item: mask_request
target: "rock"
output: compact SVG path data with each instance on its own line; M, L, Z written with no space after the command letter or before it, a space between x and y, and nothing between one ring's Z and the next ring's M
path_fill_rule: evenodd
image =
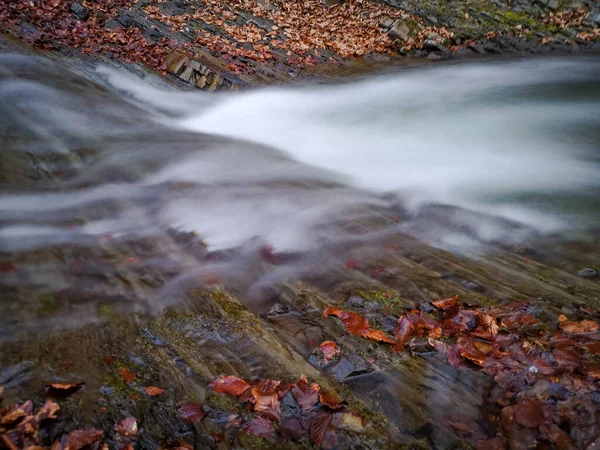
M558 0L535 0L535 4L536 3L548 9L554 10L553 11L558 9L560 5Z
M179 76L180 79L189 83L191 83L195 84L195 83L197 79L195 70L191 67L187 66L181 73Z
M171 73L177 76L181 74L189 61L189 59L184 55L180 53L176 52L172 52L166 56L165 61L167 68L167 72Z
M80 20L85 20L88 18L89 14L88 10L82 5L76 2L71 5L71 11L76 18Z
M430 60L439 60L443 58L443 56L438 53L431 53L427 55L427 59Z
M400 19L394 21L391 27L388 32L388 36L393 40L407 41L411 34L411 30L409 26L405 22Z
M352 296L346 301L346 305L352 307L358 307L363 305L364 304L364 300L362 297L358 296Z
M387 30L388 29L394 24L394 20L392 18L388 17L385 17L381 19L379 23L379 27Z
M595 13L589 12L585 17L585 22L595 25L600 25L600 13Z
M593 268L584 268L578 272L578 276L582 277L583 278L595 278L599 276L600 275L599 271Z
M426 39L423 44L423 49L430 51L436 51L446 54L444 53L449 53L449 49L444 46L436 41L431 39Z

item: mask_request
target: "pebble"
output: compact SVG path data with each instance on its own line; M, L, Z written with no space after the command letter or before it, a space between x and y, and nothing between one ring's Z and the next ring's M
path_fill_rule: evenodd
M587 268L583 269L578 272L578 276L582 277L583 278L595 278L599 276L600 275L599 271L593 268Z

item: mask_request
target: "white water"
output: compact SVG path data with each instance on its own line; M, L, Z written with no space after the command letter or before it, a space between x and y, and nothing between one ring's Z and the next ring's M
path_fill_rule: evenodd
M102 68L100 72L110 85L135 97L135 105L143 104L171 140L155 148L143 140L106 153L81 174L93 180L88 187L69 192L13 193L0 199L0 207L13 222L0 231L3 248L11 250L81 240L89 236L155 233L157 229L175 228L198 231L212 249L235 247L252 241L267 242L279 250L302 250L339 239L336 234L323 234L323 226L337 220L353 221L357 208L401 209L410 212L414 220L405 221L397 228L442 245L461 247L474 236L477 241L519 240L532 233L575 229L597 224L598 212L572 207L600 193L600 60L564 59L471 64L412 70L335 85L268 88L245 92L212 94L162 91L129 75ZM92 97L66 102L66 96L35 83L33 105L47 112L27 125L48 142L58 142L63 153L70 139L109 141L128 136L132 114L115 102L100 107ZM250 140L264 147L239 142L207 143L206 137L198 136L197 152L177 142L178 129ZM99 214L78 227L66 228L59 222L78 219L82 208L92 208L113 201L124 203L116 213ZM426 205L452 206L432 226L422 212ZM161 188L165 183L196 183L197 191L173 192ZM2 94L19 105L29 104L20 95L13 86ZM112 172L132 172L125 181L109 179ZM150 160L160 161L151 169L139 169ZM106 173L106 179L93 178L95 171ZM443 221L454 230L438 228ZM100 117L109 125L95 125ZM473 236L463 237L465 226ZM90 109L84 111L83 99Z
M184 116L175 125L191 130L246 139L281 149L297 161L332 172L335 180L342 180L355 187L381 193L392 192L402 197L413 210L424 204L441 203L497 215L529 225L546 232L574 226L567 217L538 210L521 199L512 202L511 195L556 194L573 193L600 185L600 172L596 157L600 145L568 134L573 125L600 126L600 99L597 94L585 100L561 97L567 83L598 81L599 61L557 60L528 61L459 65L445 68L414 70L336 86L261 89L250 92L222 95L211 105L203 94L170 99L154 91L144 91L126 84L138 98L164 108L174 107ZM194 108L194 98L202 99L201 108ZM261 167L259 173L273 174L269 167ZM550 86L542 94L535 92L539 86ZM530 100L520 98L524 95L533 95Z

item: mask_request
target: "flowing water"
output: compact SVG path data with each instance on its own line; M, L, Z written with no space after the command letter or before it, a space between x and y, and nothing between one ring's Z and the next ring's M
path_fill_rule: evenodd
M30 255L65 245L91 249L107 240L159 239L193 231L204 241L207 253L236 251L236 258L198 267L185 251L148 259L145 264L172 265L171 273L184 273L189 269L245 274L244 290L266 281L252 271L252 256L258 247L263 253L304 254L346 245L398 231L455 252L484 251L486 245L522 243L541 235L590 236L600 222L600 60L575 58L477 63L409 70L335 85L263 88L245 92L210 94L161 90L126 73L102 67L96 73L104 88L46 62L9 55L1 58L0 103L2 147L0 251L7 255ZM68 289L73 267L57 269L50 264L23 274L5 269L3 285L13 288L33 287L38 291ZM4 300L6 334L22 308ZM280 268L277 279L296 276L303 267ZM89 290L104 290L97 279Z
M493 380L481 371L452 368L428 349L414 357L392 354L386 346L352 336L321 313L328 304L356 310L389 335L405 310L430 307L430 300L457 294L468 304L531 301L539 317L599 308L598 272L600 201L600 60L589 57L457 64L406 70L320 86L274 87L227 93L184 93L152 78L142 80L128 72L102 67L80 76L46 60L3 54L0 60L0 381L14 402L40 395L40 382L87 382L75 403L60 403L68 420L110 430L125 411L143 420L140 448L159 448L167 438L195 440L197 448L217 448L210 428L189 432L172 414L181 398L201 400L209 414L206 427L232 418L206 387L219 374L235 374L249 378L297 379L303 372L327 389L346 389L386 419L369 418L373 427L343 441L338 448L396 448L397 442L426 442L426 448L449 448L465 436L464 424L475 421L487 431L472 440L496 435L485 408ZM325 367L319 362L315 348L324 340L336 340L342 355ZM98 361L106 355L138 373L137 381L123 385L114 368ZM142 386L152 384L167 388L158 400L143 395ZM448 429L458 404L465 422ZM249 448L242 432L231 448ZM98 414L98 404L108 408L108 414Z

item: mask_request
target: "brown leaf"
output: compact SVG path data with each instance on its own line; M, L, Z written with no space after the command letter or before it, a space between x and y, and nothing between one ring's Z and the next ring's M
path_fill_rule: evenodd
M267 439L272 438L275 432L275 429L271 421L262 417L257 417L246 425L246 433Z
M507 449L507 443L505 438L500 436L495 437L487 440L480 440L476 442L476 450L503 450Z
M203 409L201 404L197 403L189 402L182 402L178 410L178 415L180 419L187 422L192 424L200 422L206 415Z
M323 359L323 364L327 364L337 357L340 351L335 342L329 341L324 341L319 347L319 351L321 352Z
M252 394L255 400L254 410L274 420L279 421L281 420L281 416L280 401L276 389L280 382L275 382L272 380L263 380L260 384L252 387Z
M314 444L323 449L329 449L338 444L337 436L334 429L331 424L333 417L331 413L326 412L322 412L315 417L312 423L310 430L311 438Z
M126 436L133 436L137 435L138 431L138 427L137 420L132 416L123 419L116 424L114 428L117 433Z
M469 360L474 363L480 366L483 366L487 358L486 354L481 351L478 347L473 340L466 336L463 335L458 338L456 345L462 357Z
M394 335L396 338L396 342L395 351L403 351L406 340L409 339L414 329L413 324L409 320L406 315L402 315L399 319L397 324L394 330Z
M47 419L55 419L60 408L58 404L48 399L45 404L40 408L34 418L34 421L38 424Z
M515 419L518 424L525 427L534 428L541 425L543 423L544 419L542 407L543 403L541 401L534 399L525 399L516 405L515 405L513 410Z
M306 410L310 409L316 405L319 400L319 393L320 389L319 384L313 383L309 386L307 382L302 378L291 390L291 394L299 405L302 410Z
M124 380L128 383L129 383L133 382L136 378L136 374L132 371L127 368L119 368L119 373Z
M149 387L145 387L144 389L147 394L151 396L156 396L162 394L164 391L164 389L154 386L147 386Z
M432 302L432 305L437 308L443 310L443 311L449 308L457 305L458 298L459 298L457 294L453 297L444 299Z
M17 404L9 406L5 408L0 411L0 425L9 425L21 418L32 415L33 411L33 404L30 399L22 404Z
M587 319L579 322L574 322L564 321L559 324L560 328L565 332L573 334L579 334L596 332L600 328L600 324L596 322Z
M463 361L458 350L454 347L440 341L434 339L428 338L428 343L439 353L446 357L450 365L455 368L462 367Z
M64 450L78 450L86 446L95 442L103 436L103 431L96 429L83 429L81 430L76 430L72 432L67 436L67 440L66 445Z
M221 393L232 396L238 396L242 394L248 390L250 386L247 382L242 379L235 376L227 375L229 376L219 376L208 385L216 392Z

